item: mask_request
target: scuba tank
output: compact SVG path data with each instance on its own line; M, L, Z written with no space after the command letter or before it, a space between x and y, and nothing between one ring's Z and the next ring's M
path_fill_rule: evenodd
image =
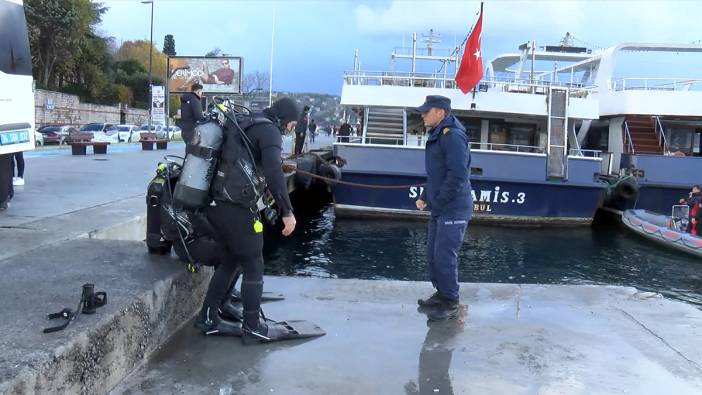
M146 197L147 213L146 236L146 242L149 253L164 255L170 253L172 244L171 241L163 237L162 230L162 222L160 212L164 197L164 193L167 189L172 188L173 184L179 173L179 169L171 163L166 164L159 163L156 171L156 175L148 185Z
M210 185L218 161L223 140L223 131L218 121L214 120L209 120L203 123L199 123L195 130L191 143L186 146L186 156L182 172L179 181L176 185L173 198L174 202L188 209L199 209L210 203Z

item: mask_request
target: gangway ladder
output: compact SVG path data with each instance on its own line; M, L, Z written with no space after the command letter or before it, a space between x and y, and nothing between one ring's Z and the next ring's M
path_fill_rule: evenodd
M568 103L568 88L552 87L549 90L547 107L548 109L548 124L547 129L548 133L547 156L547 179L563 180L567 180L568 176L567 124L568 125L567 107Z
M364 115L365 124L363 130L363 143L398 145L404 145L406 138L405 132L406 128L405 119L406 117L404 108L378 107L366 107Z

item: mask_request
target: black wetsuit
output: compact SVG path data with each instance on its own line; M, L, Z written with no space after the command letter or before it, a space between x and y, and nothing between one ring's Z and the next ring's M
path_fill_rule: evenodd
M196 122L202 119L203 115L201 99L196 94L191 92L192 93L186 93L181 96L181 118L179 126L181 127L183 140L188 144L192 138L196 124Z
M263 233L254 231L254 223L258 215L251 212L250 208L222 201L216 201L216 206L211 206L206 209L207 216L225 247L226 258L222 264L218 265L212 278L206 295L201 317L202 321L218 319L216 312L227 295L237 267L241 266L243 274L241 289L245 323L250 328L257 328L262 291L264 262L262 257ZM281 163L282 138L275 117L269 116L274 122L257 124L247 129L245 134L251 139L253 146L253 154L258 170L264 176L282 217L292 214L292 206L290 202Z

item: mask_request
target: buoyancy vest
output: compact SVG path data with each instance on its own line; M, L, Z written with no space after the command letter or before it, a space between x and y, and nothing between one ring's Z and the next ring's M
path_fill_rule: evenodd
M273 125L273 121L261 114L236 114L236 124L228 119L224 128L224 142L221 149L221 154L211 187L212 197L216 200L228 202L255 210L265 191L265 180L257 169L254 154L255 148L246 133L247 130L254 126L267 123Z

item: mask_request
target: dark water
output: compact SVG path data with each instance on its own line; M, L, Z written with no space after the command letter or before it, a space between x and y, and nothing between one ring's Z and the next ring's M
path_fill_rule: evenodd
M605 226L569 228L511 228L470 225L459 258L459 281L464 282L528 283L553 284L601 284L633 286L641 290L658 292L666 296L691 303L702 307L702 260L660 247L625 231L613 224ZM266 270L267 274L345 278L411 280L426 281L425 260L426 225L422 222L391 220L362 220L336 219L332 207L298 214L298 228L292 237L284 239L275 235L268 235L265 248Z

